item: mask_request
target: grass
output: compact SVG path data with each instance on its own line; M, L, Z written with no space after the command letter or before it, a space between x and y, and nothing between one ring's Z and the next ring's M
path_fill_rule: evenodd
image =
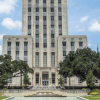
M7 98L7 97L0 96L0 100Z
M93 96L83 97L90 100L100 100L100 95L98 96Z

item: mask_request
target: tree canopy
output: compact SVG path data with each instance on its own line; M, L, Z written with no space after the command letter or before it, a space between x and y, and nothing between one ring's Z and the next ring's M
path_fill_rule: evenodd
M66 75L66 79L68 77L76 76L78 77L83 81L87 81L87 83L89 83L88 81L89 77L93 77L93 78L90 79L93 80L94 80L94 77L96 78L100 78L100 59L99 55L100 55L98 52L93 51L89 48L85 48L81 49L77 49L76 52L68 52L70 53L66 56L65 60L60 62L59 65L59 73L61 76L62 74L64 78ZM88 84L87 84L88 86L90 85Z
M2 86L7 85L9 77L10 78L17 77L21 77L21 86L22 84L22 76L24 76L24 79L26 77L28 81L27 80L28 84L29 82L28 78L29 79L27 76L28 72L29 73L33 74L34 72L34 70L33 69L29 67L27 63L21 60L17 61L17 60L12 61L12 60L11 56L7 55L2 56L1 54L0 59L0 86ZM27 84L26 81L24 82Z

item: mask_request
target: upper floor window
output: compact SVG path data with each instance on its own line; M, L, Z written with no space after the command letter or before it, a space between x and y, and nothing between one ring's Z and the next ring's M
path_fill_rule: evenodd
M28 16L28 21L31 21L31 16Z
M36 11L37 12L39 12L39 8L37 6Z
M83 47L83 42L79 42L79 47Z
M51 8L51 12L54 12L54 8Z
M36 16L36 21L39 21L39 16Z
M39 29L39 25L36 25L36 29Z
M43 0L43 3L46 3L46 0Z
M60 16L58 17L59 21L62 21L62 16Z
M61 7L59 7L58 10L58 12L61 12Z
M31 7L28 7L28 12L31 12Z
M46 16L43 16L43 21L46 21Z
M54 16L51 16L51 21L54 21Z
M8 42L8 46L11 46L11 42Z
M43 29L47 29L47 26L45 25L43 25Z
M71 42L71 46L74 46L75 43L73 42Z
M46 12L46 8L43 8L43 12Z
M58 3L61 3L61 0L58 0Z
M39 3L39 0L36 0L36 3Z
M31 29L31 25L28 25L28 29Z
M54 0L51 0L51 3L54 3Z
M31 0L28 0L28 3L31 3Z

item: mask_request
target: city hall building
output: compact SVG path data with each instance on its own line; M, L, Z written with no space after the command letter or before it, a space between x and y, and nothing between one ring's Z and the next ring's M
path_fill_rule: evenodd
M23 4L22 11L22 35L20 36L13 35L9 36L4 36L3 39L3 54L7 54L11 55L13 60L24 60L29 66L30 67L34 69L34 74L29 74L30 80L32 86L58 86L58 80L59 76L58 72L59 62L64 60L64 59L69 52L72 51L76 51L77 49L81 49L85 47L87 47L87 36L83 35L82 36L78 36L68 35L68 24L67 5L67 0L22 0ZM86 86L86 82L82 82L76 77L72 77L71 80L71 86ZM8 85L15 86L20 86L20 78L16 77L17 78L10 79ZM69 80L67 77L65 80L65 85L68 86L69 86Z

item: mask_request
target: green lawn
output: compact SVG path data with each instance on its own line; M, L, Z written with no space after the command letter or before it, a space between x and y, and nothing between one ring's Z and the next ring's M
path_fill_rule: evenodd
M0 96L0 100L7 98L7 97Z
M83 97L90 100L100 100L100 95L98 96L93 96Z

